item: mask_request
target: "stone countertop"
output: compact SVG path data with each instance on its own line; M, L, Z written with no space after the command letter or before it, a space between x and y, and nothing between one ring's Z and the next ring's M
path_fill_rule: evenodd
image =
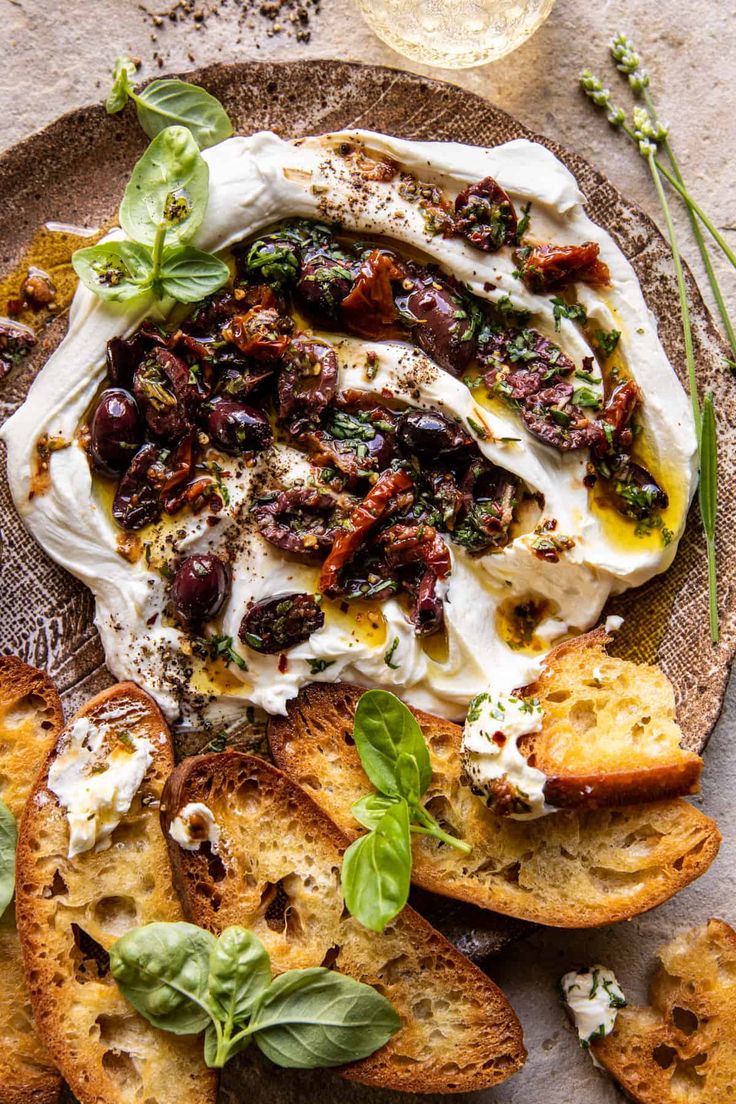
M308 24L260 13L266 5L227 0L71 0L0 0L4 45L4 70L0 93L0 149L11 145L70 109L105 97L113 57L123 52L142 59L141 78L220 61L329 57L407 68L453 82L490 99L535 130L580 152L661 224L661 217L646 166L620 134L612 131L576 88L576 73L587 64L601 75L619 101L626 103L629 92L608 61L607 41L616 30L626 30L646 56L661 117L672 123L672 139L689 186L727 239L736 246L736 215L724 151L735 132L736 90L727 61L736 58L736 21L724 0L696 0L691 6L668 0L655 5L615 0L597 6L586 0L559 0L549 20L526 45L497 63L469 71L434 70L405 61L373 36L350 0L304 1ZM551 1104L575 1104L608 1104L623 1099L608 1079L596 1071L578 1045L556 1000L555 985L562 972L588 961L612 965L631 1000L643 1000L657 947L677 929L717 915L736 924L733 883L736 866L736 757L729 746L736 721L736 695L732 684L723 714L706 754L704 790L697 802L719 822L725 841L716 863L698 883L652 913L617 927L586 932L543 931L495 961L490 971L508 995L523 1022L530 1058L524 1070L505 1086L476 1098L497 1104L523 1104L543 1098ZM707 298L709 293L684 212L677 211L677 225L685 254ZM718 268L731 310L736 311L736 277L720 262Z

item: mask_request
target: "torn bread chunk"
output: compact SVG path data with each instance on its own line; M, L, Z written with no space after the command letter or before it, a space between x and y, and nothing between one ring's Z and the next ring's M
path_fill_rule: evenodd
M698 792L702 758L681 746L683 735L677 723L673 687L663 672L654 666L635 663L607 655L606 645L611 639L603 628L559 645L546 659L540 679L523 693L538 702L544 719L537 730L521 736L518 745L529 766L548 777L543 789L547 804L559 808L625 805Z
M26 800L38 773L55 743L63 725L62 707L54 685L45 673L29 666L16 657L4 656L0 658L0 797L16 820L20 821ZM56 1104L61 1086L61 1077L35 1028L23 968L21 949L16 926L15 909L11 902L0 919L0 1063L0 1104Z
M631 918L665 901L706 871L718 852L721 837L714 822L682 799L607 809L564 811L523 823L494 813L472 792L462 772L460 756L462 730L458 725L414 709L431 753L432 780L422 800L428 810L447 831L472 845L468 856L425 836L414 836L412 882L423 888L521 919L559 927L589 927ZM268 741L275 763L307 791L351 840L364 831L352 814L352 805L372 790L353 741L354 712L363 690L357 686L313 683L288 704L288 715L269 718Z
M109 971L110 946L130 928L153 921L179 921L183 915L173 887L166 846L160 831L158 813L163 784L173 768L172 744L163 717L154 702L132 683L121 683L96 696L76 715L59 737L28 801L19 836L17 875L17 916L32 1006L41 1037L80 1104L170 1104L174 1085L177 1104L215 1104L217 1077L203 1065L201 1037L162 1033L137 1014L121 995ZM71 802L63 804L48 785L54 766L75 747L82 760L77 763L81 798L94 825L95 839L89 847L70 849L70 841L78 826L68 812L75 807L70 787L61 788ZM128 784L124 798L115 785L120 747L130 754L144 743L150 750L150 760L137 787ZM107 791L89 788L84 781L107 772L113 772ZM85 722L86 741L79 740L80 720ZM96 813L89 793L100 796Z
M252 930L265 945L275 971L326 965L375 987L390 1000L403 1020L401 1030L374 1055L339 1069L340 1075L366 1085L423 1093L465 1092L497 1085L519 1069L526 1058L519 1021L500 990L409 906L380 934L369 931L345 911L340 879L342 856L348 841L317 804L284 774L262 760L236 751L187 759L173 772L163 796L162 825L169 845L176 884L190 920L217 934L229 925L238 924ZM206 802L220 828L217 854L208 846L188 851L171 838L170 829L184 808Z
M618 1081L629 1097L640 1104L726 1104L736 1098L736 932L721 919L711 919L707 924L682 933L659 951L660 963L649 988L650 1007L627 1006L619 1011L612 1034L591 1042L591 1054Z

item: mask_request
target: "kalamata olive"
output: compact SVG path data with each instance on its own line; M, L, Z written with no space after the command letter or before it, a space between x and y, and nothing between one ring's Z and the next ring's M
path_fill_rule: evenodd
M666 509L669 503L668 495L646 469L632 461L625 454L608 461L605 471L611 471L611 477L608 482L615 508L625 516L641 521L651 517L655 511Z
M412 327L412 336L421 349L441 367L455 376L459 376L475 355L477 347L473 323L461 298L448 287L443 285L431 275L415 278L413 288L403 301L405 305L405 313L414 318L417 324Z
M259 530L270 543L288 552L309 556L326 552L331 546L342 516L334 496L310 488L298 488L282 492L271 501L261 503L253 509Z
M140 415L134 398L127 390L116 388L104 392L93 414L90 426L90 454L95 470L108 475L119 474L125 470L142 442L143 434Z
M134 394L143 411L149 430L156 436L169 440L178 438L192 428L192 415L199 398L197 386L185 361L165 348L155 346L135 372L133 384Z
M296 287L296 295L300 303L315 321L332 327L337 321L341 304L353 288L353 274L350 260L319 253L310 253L301 266L299 278Z
M277 654L304 642L316 631L322 628L325 619L314 595L306 593L288 593L258 601L244 615L239 630L240 640L254 650L264 654Z
M456 197L454 226L455 232L466 238L476 248L488 252L496 251L504 245L515 245L517 230L517 216L512 202L502 187L491 176L466 188Z
M0 317L0 380L9 373L11 369L36 343L36 337L34 331L28 326L5 317Z
M113 501L112 514L116 522L123 528L129 530L137 530L159 519L162 511L162 491L169 474L161 456L161 449L156 445L149 443L142 446L135 455L130 465L120 481Z
M208 406L207 429L214 443L224 451L236 455L252 451L261 451L269 446L273 440L272 429L265 415L253 407L218 395Z
M452 460L473 448L473 440L458 423L452 421L436 411L412 410L402 415L399 421L397 436L400 447L405 454L415 456L421 460L434 461Z
M183 562L176 573L172 586L171 594L174 607L178 616L187 621L201 621L210 619L218 613L224 602L230 586L229 572L225 564L217 555L207 553L191 555Z
M297 242L279 234L271 234L259 239L244 249L236 251L236 261L239 277L254 283L266 283L272 287L282 289L292 284L298 277L301 253Z
M298 334L289 343L278 380L279 418L288 423L291 433L298 434L306 428L318 424L321 413L334 397L337 389L338 367L336 355L332 346L326 342L309 339L306 335Z
M108 341L106 349L106 362L109 381L113 387L131 389L133 384L133 375L145 354L147 346L141 335L136 334L129 338L114 337Z

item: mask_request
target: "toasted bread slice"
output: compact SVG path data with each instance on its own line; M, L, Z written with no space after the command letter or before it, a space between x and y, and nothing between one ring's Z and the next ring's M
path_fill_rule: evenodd
M676 721L674 690L668 679L657 667L607 656L606 645L611 639L602 628L558 645L547 657L540 679L525 691L538 699L543 711L542 731L521 738L518 746L531 765L549 776L544 790L546 802L559 808L623 805L697 792L703 763L700 756L679 746L683 735Z
M519 1020L499 989L409 906L380 935L367 930L345 912L340 883L340 867L347 840L316 804L287 777L261 759L235 752L186 759L173 773L163 796L162 823L169 839L175 880L190 919L216 933L234 923L252 929L268 948L275 971L328 964L379 989L395 1004L404 1026L377 1054L339 1070L342 1076L364 1084L416 1092L460 1092L484 1088L503 1081L521 1067L526 1057ZM214 853L209 843L198 850L183 850L167 833L181 807L192 802L204 802L212 812L221 834Z
M131 927L155 920L179 920L183 916L173 887L167 851L158 822L158 807L165 780L174 765L171 741L164 721L154 702L132 683L121 683L94 697L63 731L34 788L21 823L17 872L17 915L29 989L39 1033L80 1104L172 1104L208 1104L216 1099L216 1078L203 1066L201 1037L177 1037L154 1029L123 999L109 971L108 951L113 942ZM66 813L48 786L49 767L68 742L70 728L81 718L88 718L94 726L110 725L103 746L108 749L118 733L149 740L154 755L130 808L113 832L108 849L87 851L68 859L69 831Z
M591 1042L591 1049L598 1061L618 1080L628 1095L640 1104L725 1104L736 1099L736 932L722 920L712 919L704 926L688 930L659 951L660 965L650 985L650 1008L629 1006L619 1011L614 1030L608 1037Z
M705 872L717 853L721 838L715 823L684 801L676 800L616 809L559 812L531 822L516 821L493 814L470 790L462 777L460 761L461 727L414 709L428 743L434 778L425 796L426 808L456 835L473 845L468 857L428 837L416 836L413 845L413 882L428 890L471 902L501 913L547 925L576 928L600 925L626 919L654 907ZM277 765L305 789L351 840L363 831L350 813L352 804L371 790L352 739L353 717L362 689L346 684L310 684L288 705L288 716L270 718L268 733L271 751Z
M53 684L46 674L27 665L17 658L2 656L0 660L0 796L18 822L36 776L53 746L63 725L63 714L60 700ZM61 1078L35 1029L23 969L21 950L16 927L14 907L11 903L0 920L0 1052L0 1104L53 1104L59 1097Z

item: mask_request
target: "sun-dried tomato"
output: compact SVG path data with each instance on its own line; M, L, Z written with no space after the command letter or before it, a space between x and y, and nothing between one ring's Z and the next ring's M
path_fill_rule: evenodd
M564 287L576 281L580 281L594 285L606 285L610 283L610 273L607 265L599 259L599 244L592 242L587 242L580 245L563 245L547 244L524 248L515 252L514 257L524 283L531 291L539 293Z
M404 273L392 255L385 250L375 249L363 261L352 289L342 303L342 315L347 328L352 332L368 339L395 338L403 335L397 324L398 312L395 302L392 282L403 278Z
M413 481L410 475L403 470L384 472L379 478L360 504L351 513L348 527L339 531L335 538L331 549L322 567L319 584L321 592L328 595L339 593L339 573L342 568L360 548L379 521L389 515L399 496L407 496L413 488Z

